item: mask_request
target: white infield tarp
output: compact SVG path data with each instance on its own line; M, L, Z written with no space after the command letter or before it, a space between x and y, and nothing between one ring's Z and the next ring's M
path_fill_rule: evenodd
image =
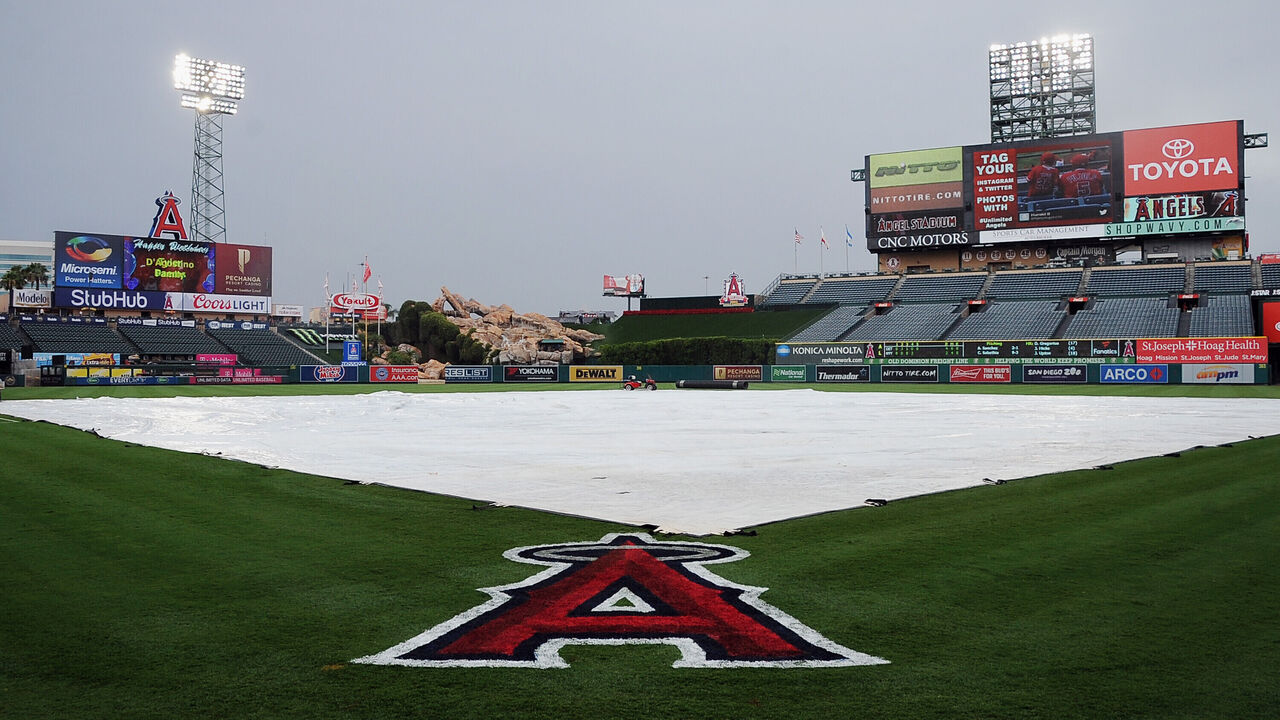
M1280 400L824 392L812 390L618 392L415 393L387 392L347 396L35 400L3 402L1 413L94 431L107 438L182 451L212 454L258 464L368 483L377 483L693 534L710 534L798 516L862 505L869 498L892 499L982 484L984 478L1009 479L1089 467L1280 432Z

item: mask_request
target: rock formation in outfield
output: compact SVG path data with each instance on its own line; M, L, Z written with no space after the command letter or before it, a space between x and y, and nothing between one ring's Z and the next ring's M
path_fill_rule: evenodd
M517 313L509 305L489 306L472 299L464 299L450 291L447 287L441 287L441 297L432 303L433 309L443 314L465 334L497 350L496 361L503 364L569 364L580 361L595 354L588 344L605 336L583 330L569 329L558 322L538 313ZM539 349L539 344L549 340L559 340L563 345L559 350Z

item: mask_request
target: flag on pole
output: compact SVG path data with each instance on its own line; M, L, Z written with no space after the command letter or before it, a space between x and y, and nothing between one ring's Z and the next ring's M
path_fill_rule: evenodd
M324 287L326 297L329 297L329 275L330 274L326 273Z
M380 276L379 275L378 283L377 288L378 286L378 295L381 299L383 292L383 284Z
M798 231L798 227L795 231L795 242L797 245L801 244L803 237Z
M846 236L847 238L846 243L847 247L853 247L853 237L849 228L846 223Z
M829 248L828 244L825 238L825 233L822 227L820 225L820 240L821 246L825 249Z
M370 278L372 274L371 269L367 261L367 256L364 265L363 282L367 283Z

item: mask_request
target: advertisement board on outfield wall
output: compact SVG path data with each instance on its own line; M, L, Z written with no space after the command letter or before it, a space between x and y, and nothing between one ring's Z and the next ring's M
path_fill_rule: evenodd
M1010 365L950 365L949 381L953 383L1010 383L1012 379L1012 369Z
M1125 383L1143 383L1147 384L1156 383L1163 384L1168 383L1168 366L1163 364L1153 365L1119 364L1099 366L1100 375L1099 380L1102 384Z
M369 382L374 383L417 383L419 378L418 367L414 365L402 366L374 365L369 368Z
M866 343L850 343L824 342L822 343L781 343L776 346L775 353L777 359L789 362L801 362L807 364L835 364L862 363L865 357Z
M1136 340L1136 362L1141 363L1267 363L1268 359L1266 337L1235 337L1231 338L1174 338L1140 339Z
M254 385L263 384L282 384L285 376L273 375L239 375L221 376L194 376L190 377L191 384L204 384L227 385L250 384ZM346 382L355 382L351 380Z
M1214 364L1186 364L1181 366L1183 384L1251 384L1255 383L1254 364L1238 364L1216 363Z
M770 380L773 382L807 382L807 366L803 365L772 365L770 371Z
M358 366L319 365L321 366L305 365L299 367L300 383L353 383L358 382L359 376Z
M893 365L891 366L882 366L881 373L881 381L888 383L935 383L939 381L939 367L935 365Z
M744 381L763 381L763 367L759 365L714 365L713 370L713 379L727 381L739 380Z
M558 366L520 366L506 365L502 367L502 382L558 382L559 376Z
M463 366L448 366L444 368L443 378L446 383L488 383L493 381L493 368L487 365L477 366Z
M570 366L569 371L569 382L621 382L623 378L623 366L617 366Z
M863 383L870 382L870 365L816 365L815 370L815 381L821 383L827 382L834 383Z
M1028 364L1022 366L1022 379L1024 383L1079 384L1087 383L1088 377L1087 366L1080 364L1067 364L1045 365Z

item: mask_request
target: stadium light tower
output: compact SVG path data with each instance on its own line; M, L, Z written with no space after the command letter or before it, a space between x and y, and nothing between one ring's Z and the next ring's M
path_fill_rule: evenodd
M1077 34L1043 38L1037 42L991 45L989 56L991 143L1096 133L1096 115L1094 72L1094 45L1091 35Z
M181 91L181 107L195 109L195 143L189 223L192 239L208 242L224 242L226 232L222 162L222 117L236 114L238 101L244 98L244 67L194 58L180 54L175 57L174 74L174 87Z

